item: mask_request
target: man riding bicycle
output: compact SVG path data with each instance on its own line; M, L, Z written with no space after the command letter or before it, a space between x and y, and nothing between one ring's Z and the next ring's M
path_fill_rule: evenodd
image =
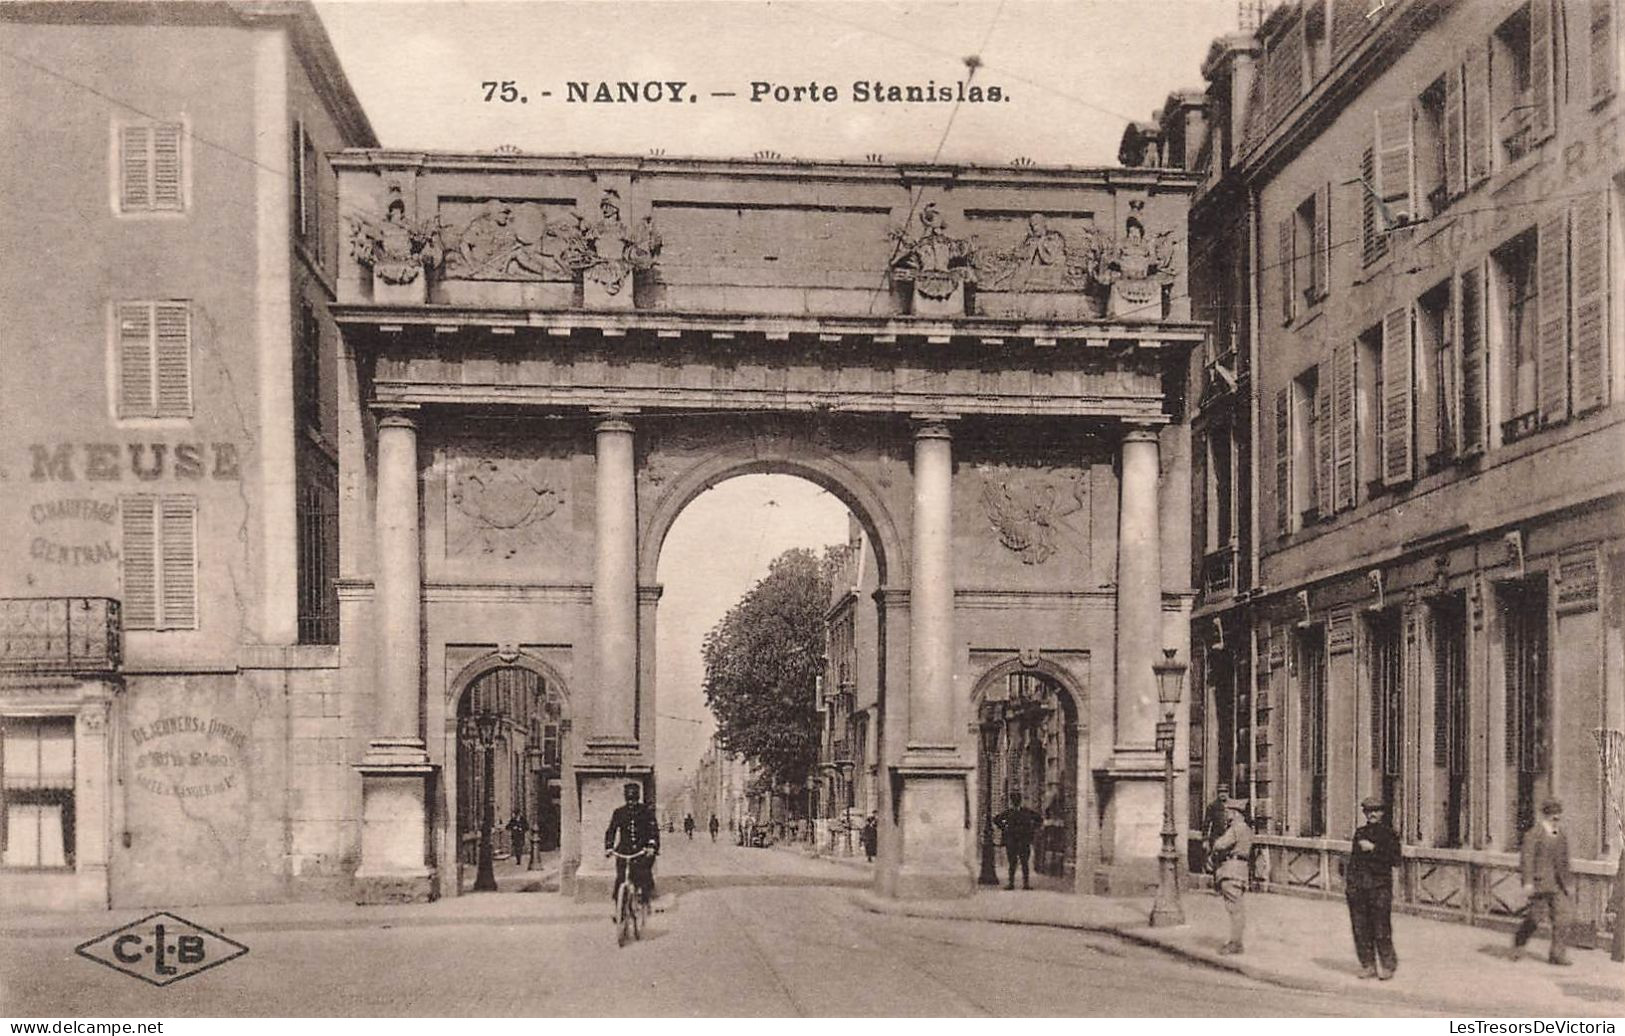
M640 801L642 788L638 782L627 782L624 786L625 803L613 811L605 836L605 855L615 853L616 875L611 894L612 901L616 901L621 884L627 879L628 873L643 902L648 903L653 895L653 873L654 859L660 848L659 824L653 807ZM641 851L643 855L630 859L625 858Z

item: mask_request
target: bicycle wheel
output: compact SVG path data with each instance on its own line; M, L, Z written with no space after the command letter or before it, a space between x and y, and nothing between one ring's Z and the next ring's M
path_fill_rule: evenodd
M634 894L631 905L632 929L632 935L635 940L641 940L643 929L647 924L648 907L642 900L641 894Z
M635 929L635 922L633 902L632 898L629 894L627 884L623 884L618 896L617 905L617 945L623 947L629 942Z

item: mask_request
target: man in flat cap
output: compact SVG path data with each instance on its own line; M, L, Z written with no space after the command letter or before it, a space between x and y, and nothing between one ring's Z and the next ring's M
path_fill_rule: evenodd
M1373 795L1361 803L1365 821L1353 834L1345 881L1347 899L1355 948L1361 967L1361 978L1390 979L1397 965L1391 930L1392 870L1401 861L1398 837L1385 820L1385 803Z
M1555 799L1549 799L1542 803L1540 820L1524 835L1521 852L1521 869L1523 888L1527 898L1526 916L1514 935L1512 959L1521 957L1522 948L1535 933L1543 916L1548 919L1551 927L1550 963L1561 966L1570 965L1563 946L1563 926L1568 920L1568 896L1573 885L1569 848L1566 833L1561 829L1562 803Z
M1247 803L1244 799L1231 798L1226 800L1226 824L1224 832L1214 841L1211 850L1216 888L1224 901L1230 922L1229 940L1218 950L1222 955L1239 954L1243 952L1245 917L1243 899L1249 882L1252 833L1244 813Z

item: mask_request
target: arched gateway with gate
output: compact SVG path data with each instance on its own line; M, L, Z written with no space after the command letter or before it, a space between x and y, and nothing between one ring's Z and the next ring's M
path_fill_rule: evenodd
M967 894L978 876L986 811L1022 780L1055 801L1043 866L1079 888L1148 874L1162 820L1154 664L1165 645L1185 656L1189 438L1178 390L1190 348L1204 333L1186 319L1183 233L1192 175L1158 168L1094 170L364 152L334 156L352 250L337 270L344 677L373 701L360 775L364 823L357 887L363 901L454 893L458 858L459 702L484 673L506 666L545 686L559 725L559 818L567 891L608 879L593 843L629 774L653 784L658 554L671 522L700 491L737 473L786 472L812 480L842 499L867 530L879 571L879 890L899 896Z

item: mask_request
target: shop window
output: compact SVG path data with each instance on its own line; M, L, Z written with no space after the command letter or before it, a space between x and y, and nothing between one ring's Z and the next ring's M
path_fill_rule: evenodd
M181 211L185 209L184 129L182 123L157 121L121 125L117 130L119 211L124 213Z
M1298 833L1306 837L1321 837L1327 833L1327 678L1324 632L1320 626L1300 630L1298 645L1300 759L1299 764L1301 796Z
M1505 679L1505 760L1509 807L1507 845L1516 845L1519 834L1533 825L1538 801L1549 792L1551 749L1547 590L1541 578L1505 584L1500 588L1499 600L1503 637L1503 659Z
M7 868L70 868L74 865L75 841L74 784L74 719L70 717L6 717L0 720L0 837L5 838L0 850L0 862Z
M1434 729L1433 829L1436 847L1457 848L1468 846L1470 809L1469 759L1470 755L1470 706L1466 646L1466 612L1464 594L1456 593L1435 601L1430 609L1433 638L1433 707Z

